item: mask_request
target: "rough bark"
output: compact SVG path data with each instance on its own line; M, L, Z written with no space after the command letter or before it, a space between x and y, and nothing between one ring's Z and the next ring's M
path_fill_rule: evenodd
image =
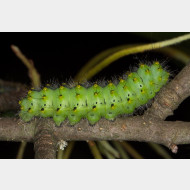
M34 139L33 137L34 142L35 158L38 159L55 159L56 157L56 145L57 141L56 141L54 136L53 129L47 124L42 119L38 124L38 128L36 128L35 134Z
M162 144L168 147L172 144L185 144L190 143L190 122L186 122L178 121L174 122L170 121L162 121L158 119L154 118L148 118L141 116L135 116L137 117L118 118L113 122L108 121L104 119L100 121L94 126L89 126L88 121L84 120L75 126L71 127L66 125L62 125L61 127L56 127L54 123L51 119L46 119L46 121L41 122L41 126L43 122L43 124L51 128L50 132L52 133L54 139L57 141L61 140L70 141L75 140L73 141L104 140L126 140L130 141L153 142ZM23 141L33 142L35 139L36 130L39 126L38 124L38 120L34 120L29 123L24 123L19 120L14 120L10 118L0 118L0 139L5 141L18 141L25 140Z
M156 97L154 102L151 107L145 114L147 117L148 115L153 116L162 119L162 120L166 119L167 116L173 115L173 111L188 97L190 96L190 64L188 64L175 78L164 87L161 90Z

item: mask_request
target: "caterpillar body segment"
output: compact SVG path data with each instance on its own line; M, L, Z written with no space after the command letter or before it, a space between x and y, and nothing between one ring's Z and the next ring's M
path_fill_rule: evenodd
M135 72L128 74L126 79L120 79L117 85L109 82L107 86L102 87L95 83L95 84L88 88L86 88L80 85L70 88L62 86L56 89L51 89L51 87L44 87L41 91L31 90L28 93L27 97L23 98L20 102L21 108L20 114L21 119L27 122L31 120L34 117L52 117L58 127L64 120L68 119L71 125L77 124L82 118L86 118L89 122L89 123L93 125L103 117L109 120L113 120L119 115L125 114L129 114L133 113L136 108L145 104L154 97L161 87L167 83L169 77L169 73L163 69L159 62L155 62L150 66L141 63L139 69Z

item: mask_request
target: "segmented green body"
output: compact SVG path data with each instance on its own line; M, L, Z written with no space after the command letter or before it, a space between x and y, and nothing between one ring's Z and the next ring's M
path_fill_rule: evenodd
M28 93L27 97L20 101L21 107L20 116L22 120L26 121L30 121L34 116L41 117L52 117L58 127L67 117L71 125L75 125L77 123L83 118L88 119L89 123L94 124L98 121L103 117L109 120L114 120L118 115L125 114L129 114L133 113L135 109L142 105L146 104L149 100L153 98L163 85L165 85L169 77L169 73L164 70L158 62L154 62L151 66L141 64L137 72L130 73L125 80L120 78L120 82L116 85L110 82L107 86L103 87L96 84L88 88L78 85L72 88L69 88L62 86L56 89L52 89L48 87L43 88L41 91L31 90Z

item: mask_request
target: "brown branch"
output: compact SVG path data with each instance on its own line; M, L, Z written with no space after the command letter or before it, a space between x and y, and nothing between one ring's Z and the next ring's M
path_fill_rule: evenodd
M90 127L87 120L83 120L74 127L70 127L66 125L61 127L56 127L52 119L47 119L41 123L47 126L51 126L54 137L57 141L61 140L70 141L75 141L80 140L84 141L89 140L126 140L131 141L152 142L164 145L171 148L171 144L185 144L190 143L190 122L186 122L178 121L174 122L168 121L164 121L153 118L149 118L141 116L135 116L137 117L118 118L113 122L108 121L104 119L100 120L94 127ZM0 118L0 140L5 141L22 141L22 140L30 142L34 141L35 133L35 127L38 128L38 120L36 119L29 123L25 123L20 121L20 119L4 118Z
M56 157L56 146L57 142L54 137L53 132L51 127L49 127L45 121L41 120L38 124L36 133L34 138L34 142L35 158L38 159L55 159Z
M175 78L164 87L161 90L156 97L150 109L149 109L145 112L145 116L150 116L162 119L163 120L165 120L167 116L173 115L173 111L188 97L190 96L190 64L188 64Z

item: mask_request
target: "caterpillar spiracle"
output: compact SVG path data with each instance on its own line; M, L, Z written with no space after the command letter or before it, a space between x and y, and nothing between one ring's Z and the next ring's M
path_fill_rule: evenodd
M119 115L125 114L129 114L133 113L136 108L145 104L156 95L156 93L160 90L162 86L166 84L169 78L169 73L163 69L159 62L157 61L150 66L145 64L141 64L136 72L132 72L125 77L121 79L115 84L109 82L106 86L102 87L96 83L91 86L87 88L79 84L74 87L68 87L63 85L58 88L53 89L52 87L45 87L41 90L29 90L28 95L19 102L21 109L19 114L22 120L26 122L30 121L34 117L52 117L56 125L59 126L64 120L68 119L70 124L73 125L77 124L82 118L86 118L92 126L103 117L109 120L113 120Z

